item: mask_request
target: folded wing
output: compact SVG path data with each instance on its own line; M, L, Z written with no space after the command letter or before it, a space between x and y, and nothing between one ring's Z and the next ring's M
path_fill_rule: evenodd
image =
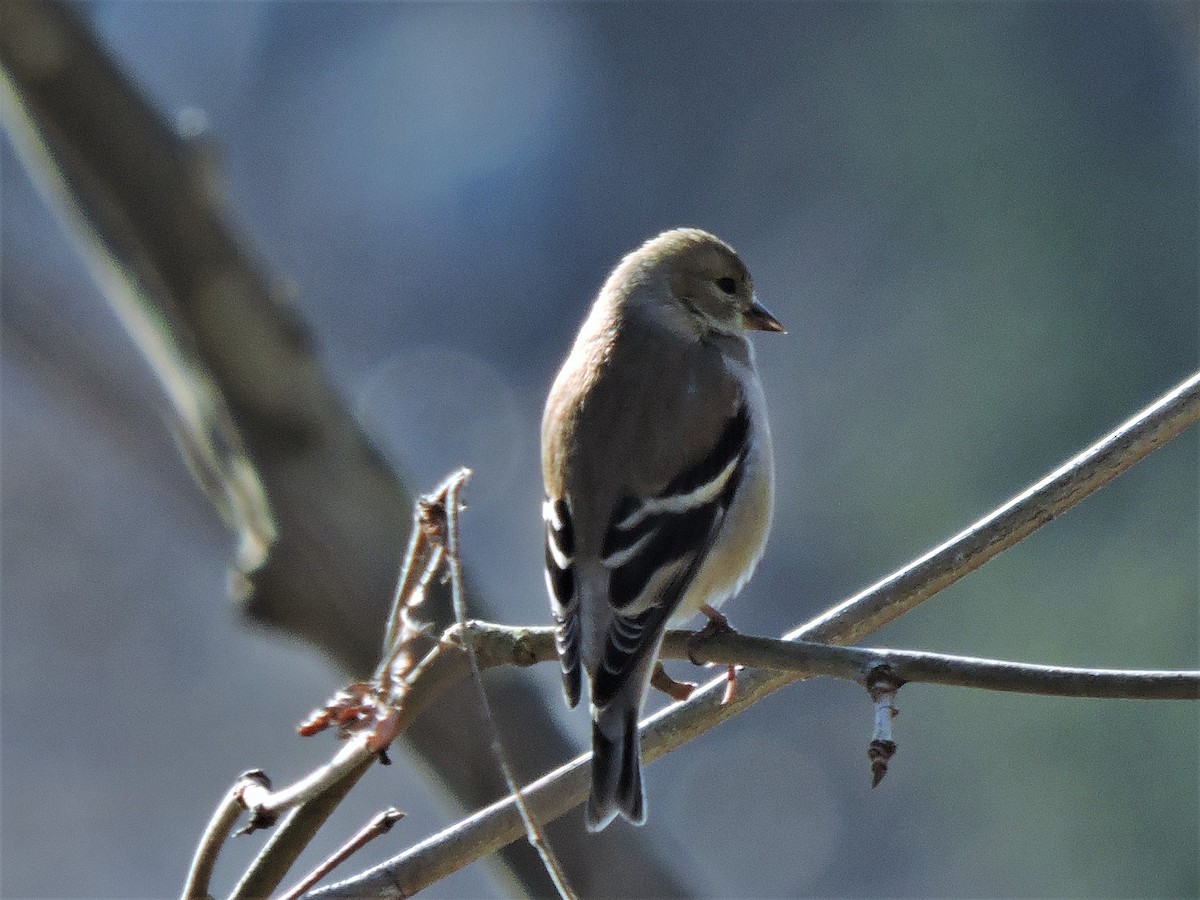
M605 646L592 688L593 702L598 708L607 705L650 653L664 622L675 612L717 535L741 479L749 445L750 427L748 410L743 403L727 423L717 441L700 462L676 476L663 490L651 497L627 497L615 506L601 548L601 562L609 571L609 599L615 614L607 632Z

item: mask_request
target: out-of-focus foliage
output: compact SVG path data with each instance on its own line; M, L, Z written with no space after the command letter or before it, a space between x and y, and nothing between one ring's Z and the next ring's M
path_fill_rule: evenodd
M785 630L965 525L1196 368L1198 353L1197 7L1189 3L475 5L106 3L86 7L101 35L163 110L203 109L216 139L231 210L267 261L290 278L334 380L399 469L428 486L457 464L474 466L464 552L483 589L507 602L511 623L546 619L539 563L537 428L542 396L594 290L616 258L653 232L683 223L708 228L738 246L790 336L759 339L780 472L777 528L758 577L729 611L739 628L767 634ZM156 414L162 402L7 145L3 145L3 884L5 896L164 895L178 889L192 844L220 791L253 764L287 778L328 748L291 739L290 726L338 680L304 651L239 632L222 607L229 541L189 481ZM900 693L899 754L881 788L868 790L866 695L844 684L797 685L647 771L652 816L644 838L676 862L697 895L1196 896L1200 726L1195 706L1008 697L915 686ZM873 642L1075 665L1196 667L1199 654L1197 435L1189 433L1028 541L880 634ZM448 821L402 761L373 775L332 829L345 833L382 805L406 807L411 816L362 858L372 860ZM497 891L478 867L435 888L441 896ZM553 671L521 673L556 691Z

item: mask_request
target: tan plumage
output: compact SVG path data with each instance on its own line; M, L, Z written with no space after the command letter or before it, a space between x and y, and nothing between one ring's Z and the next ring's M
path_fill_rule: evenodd
M772 515L773 467L765 404L745 330L783 330L755 300L750 274L732 249L704 231L681 229L661 234L624 258L604 285L551 389L542 423L542 462L547 501L547 579L559 632L565 691L572 706L581 692L580 667L588 673L593 712L593 788L588 811L589 828L601 829L618 813L639 824L645 819L636 724L666 623L689 618L705 604L715 606L737 591L751 574L765 543Z

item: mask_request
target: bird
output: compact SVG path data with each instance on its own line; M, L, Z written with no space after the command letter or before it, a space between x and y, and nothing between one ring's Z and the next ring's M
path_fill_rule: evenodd
M774 507L774 461L765 399L748 331L784 332L783 326L757 299L749 271L730 245L698 228L679 228L658 234L621 259L602 286L548 394L541 426L541 457L544 485L545 573L567 706L577 706L587 674L592 722L592 774L585 820L588 831L601 831L619 815L636 826L647 821L637 724L667 627L683 623L700 611L721 620L716 608L746 585L765 549Z

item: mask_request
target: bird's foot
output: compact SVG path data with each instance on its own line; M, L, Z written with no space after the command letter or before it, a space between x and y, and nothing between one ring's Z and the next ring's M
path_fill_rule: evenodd
M689 659L696 665L706 665L701 661L697 659L695 654L698 647L705 639L717 634L735 632L727 617L712 606L706 604L700 607L700 612L707 617L708 621L703 627L689 638L687 643ZM727 683L721 702L722 706L728 704L733 698L738 667L730 663L727 667Z
M661 662L657 662L653 670L651 678L651 685L667 695L677 702L688 700L696 688L697 683L676 681L667 674Z
M718 634L736 632L724 615L714 608L706 604L701 607L699 611L708 618L708 622L687 640L688 658L695 665L707 665L705 661L696 658L696 653L701 643L708 638Z

